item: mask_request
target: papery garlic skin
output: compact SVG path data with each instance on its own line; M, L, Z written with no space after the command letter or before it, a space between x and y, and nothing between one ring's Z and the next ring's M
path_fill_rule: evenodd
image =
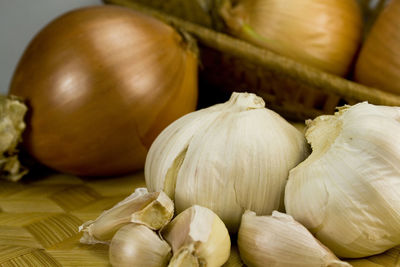
M212 209L224 222L231 232L236 232L239 226L241 216L245 209L253 210L260 214L270 214L273 210L283 208L283 194L289 170L303 160L308 154L308 147L305 141L304 135L273 111L266 109L263 99L254 94L244 93L233 93L229 101L191 113L175 121L160 134L150 148L146 161L145 168L146 184L150 191L156 191L163 190L173 199L178 213L194 205L200 205Z
M214 212L207 208L196 205L187 209L181 213L168 224L162 231L162 235L165 239L172 247L173 255L168 267L175 267L198 266L217 267L222 266L229 258L231 245L229 233L226 227L222 221Z
M324 267L322 266L352 267L348 263L340 261L331 251L320 243L306 228L296 221L289 215L275 211L269 216L256 216L255 212L247 211L243 214L238 236L238 244L241 257L247 266L262 267L266 266L283 267Z
M0 95L0 179L4 179L15 182L22 178L25 175L29 172L24 166L22 166L18 158L18 146L22 139L22 134L26 128L26 124L24 118L28 110L28 108L21 100L14 96L8 96Z
M115 267L136 267L134 266L143 267L143 266L150 267L162 267L167 265L171 256L171 248L166 241L162 240L154 231L143 225L139 225L131 223L118 230L111 242L109 252L109 257L111 265Z
M85 222L78 230L84 232L80 242L88 244L101 243L108 243L116 232L122 227L127 224L132 223L142 224L153 230L159 230L164 226L172 219L174 212L174 205L171 199L163 192L155 192L149 193L146 188L137 188L135 192L120 202L110 209L103 212L96 220Z
M285 205L287 213L291 215L298 221L307 227L314 235L337 255L343 257L362 257L380 253L400 243L400 107L375 106L365 102L350 106L343 107L334 115L321 116L312 121L307 122L306 138L311 144L313 151L309 158L291 170L285 193Z

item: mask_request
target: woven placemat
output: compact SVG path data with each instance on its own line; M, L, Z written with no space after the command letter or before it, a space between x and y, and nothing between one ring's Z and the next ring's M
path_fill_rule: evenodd
M135 188L145 186L143 174L138 173L133 175L123 177L103 179L83 178L62 174L48 174L37 177L28 177L17 183L0 181L0 266L109 266L108 259L108 246L100 244L96 245L86 245L78 243L81 236L77 228L85 221L96 218L103 210L108 209L133 192Z
M86 245L78 243L81 236L77 229L83 222L96 218L103 210L108 209L133 192L135 188L145 186L143 173L139 172L128 176L112 178L81 178L69 175L53 173L28 176L18 183L14 183L0 180L0 266L110 266L108 260L108 246L100 244L94 245ZM360 267L400 266L400 248L395 248L383 254L366 259L351 261L352 266Z

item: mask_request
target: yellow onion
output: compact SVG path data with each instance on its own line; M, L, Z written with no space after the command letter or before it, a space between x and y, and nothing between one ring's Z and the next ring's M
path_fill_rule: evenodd
M355 80L366 85L384 90L393 93L400 94L400 52L399 48L400 44L400 0L392 0L383 10L372 27L370 32L361 50L355 69Z
M197 55L192 51L190 43L171 27L153 18L125 8L113 6L99 6L84 8L72 11L54 20L37 34L27 48L15 72L9 93L25 98L31 110L27 122L28 126L24 139L25 147L39 162L60 171L81 175L117 175L143 168L145 158L149 147L157 135L170 123L184 114L194 110L197 102Z
M360 42L362 29L362 20L360 8L355 0L340 0L330 1L308 0L299 1L295 0L227 0L222 5L220 11L221 15L225 21L230 32L238 37L298 61L337 75L343 76L347 73ZM232 6L232 2L237 3Z

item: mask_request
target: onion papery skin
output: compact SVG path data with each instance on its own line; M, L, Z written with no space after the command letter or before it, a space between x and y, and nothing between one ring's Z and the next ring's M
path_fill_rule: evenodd
M400 94L400 7L400 1L396 0L392 0L383 10L374 24L360 52L355 68L355 73L354 78L357 82L389 92L397 94Z
M242 39L302 63L339 76L345 76L349 71L360 44L362 31L362 18L360 8L355 0L342 0L330 1L308 0L299 1L295 0L288 0L284 1L278 0L226 0L224 5L221 5L220 13L225 22L230 33ZM235 2L234 5L229 6L228 2Z
M9 93L24 98L30 109L24 140L24 146L34 158L43 164L58 171L85 176L102 176L119 175L142 169L148 149L155 137L169 124L181 116L195 109L197 102L197 56L177 31L164 23L153 18L125 8L113 6L92 6L71 11L53 20L36 35L26 49L17 67L12 80Z

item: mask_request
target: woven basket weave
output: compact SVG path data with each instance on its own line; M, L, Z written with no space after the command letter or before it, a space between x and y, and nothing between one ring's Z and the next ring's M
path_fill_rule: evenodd
M375 88L370 88L362 85L297 62L264 49L260 48L218 31L211 29L220 27L211 17L200 11L205 8L200 6L206 2L212 3L211 0L186 1L172 0L167 1L155 0L104 0L105 3L121 5L129 7L156 17L192 35L197 39L200 50L201 67L200 72L200 99L209 104L226 99L232 91L244 91L253 92L263 97L268 107L276 111L288 119L295 120L302 120L315 117L322 114L332 114L335 110L336 106L346 104L353 104L360 101L368 101L373 104L390 105L400 105L400 96L384 92ZM139 1L165 11L164 12L150 8L139 3ZM173 8L181 3L181 9ZM185 18L184 19L172 16L168 13ZM192 22L188 21L189 17Z
M0 267L16 266L20 267L43 266L89 267L110 266L108 255L108 246L103 244L87 245L78 242L82 234L78 232L79 225L88 220L93 220L104 210L110 208L130 194L138 187L145 187L144 174L140 172L127 176L107 178L84 178L58 173L40 173L30 174L20 181L15 183L0 179ZM349 262L355 267L393 267L400 266L400 247L396 247L382 254L364 259L350 260ZM229 262L222 267L241 267L240 261L237 254L232 253Z

